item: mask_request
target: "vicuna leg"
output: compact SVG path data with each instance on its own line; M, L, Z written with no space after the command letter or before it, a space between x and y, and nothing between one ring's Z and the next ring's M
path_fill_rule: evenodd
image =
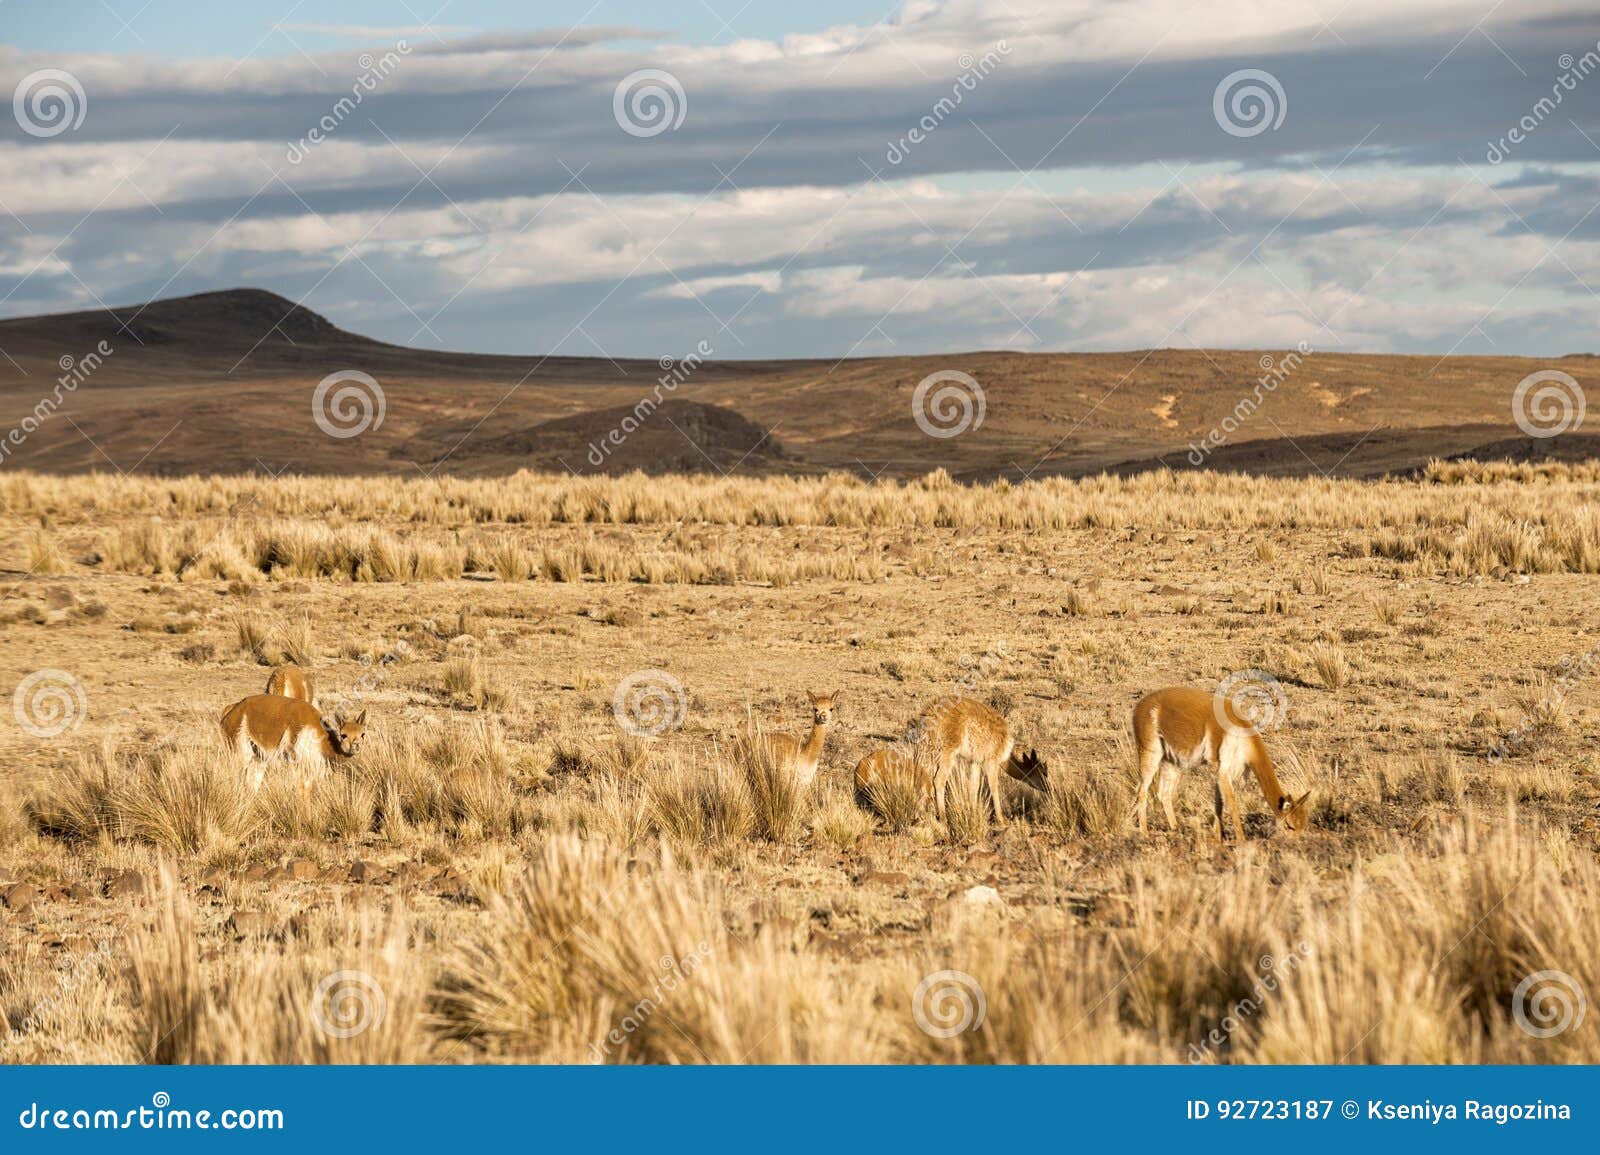
M999 763L992 763L986 769L986 776L993 809L995 822L997 826L1005 827L1006 823L1002 801L1002 775Z
M1180 769L1176 764L1168 763L1162 768L1158 789L1158 797L1163 808L1169 829L1176 831L1177 827L1173 805L1173 800L1180 775Z
M1147 832L1147 812L1148 794L1160 768L1162 760L1160 745L1143 747L1139 752L1140 780L1138 792L1137 819L1139 832L1143 834Z
M1238 802L1231 778L1228 774L1224 773L1218 777L1219 789L1223 800L1231 811L1236 840L1242 846L1245 840ZM1219 810L1219 841L1220 837L1221 822Z

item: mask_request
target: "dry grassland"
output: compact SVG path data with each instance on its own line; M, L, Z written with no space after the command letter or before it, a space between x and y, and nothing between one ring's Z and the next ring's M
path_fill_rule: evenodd
M941 475L877 486L846 478L434 479L1 477L0 690L22 687L0 739L0 1059L17 1062L1600 1062L1600 1014L1561 1021L1564 995L1600 996L1600 653L1600 471L1590 467L1437 465L1408 481L1269 480L1201 473L960 487ZM1288 789L1314 792L1311 829L1282 833L1247 783L1246 845L1214 843L1209 782L1197 772L1181 784L1178 829L1132 834L1131 703L1162 684L1214 686L1238 671L1270 672L1282 717L1266 737ZM940 823L909 797L871 815L851 795L854 762L957 688L1000 709L1051 767L1047 794L1010 784L1008 827L991 828L960 804ZM311 779L277 764L259 794L223 743L216 718L284 661L312 670L323 705L369 710L367 745ZM796 790L749 751L748 725L804 736L807 691L843 691L815 790Z

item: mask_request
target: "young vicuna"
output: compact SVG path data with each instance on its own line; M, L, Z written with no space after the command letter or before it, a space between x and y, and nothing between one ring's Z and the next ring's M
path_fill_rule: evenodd
M767 753L774 765L786 769L801 786L808 786L815 780L828 728L841 695L839 691L821 695L808 692L807 696L813 711L813 724L808 737L804 743L788 735L780 734L764 735L762 739Z
M933 795L932 783L924 767L919 764L914 751L902 744L889 747L880 747L858 761L854 774L855 797L857 804L878 810L881 796L895 790L915 790L924 802Z
M264 693L270 695L279 695L311 703L315 702L312 678L308 673L296 666L277 666L271 673Z
M288 756L307 765L354 757L364 736L366 710L349 720L326 717L308 702L278 695L261 694L248 697L234 704L222 715L221 728L243 762L274 755ZM264 774L264 768L257 767L252 783L259 790Z
M1290 830L1301 831L1309 824L1308 792L1294 800L1280 785L1261 735L1226 696L1188 687L1168 687L1145 696L1133 708L1133 727L1140 774L1137 807L1139 832L1146 832L1148 794L1153 780L1161 773L1157 793L1170 828L1177 829L1172 802L1180 772L1204 766L1215 767L1214 802L1219 842L1223 837L1224 807L1231 808L1235 838L1242 844L1244 835L1234 784L1248 767L1253 772L1274 815Z
M931 768L935 812L942 820L945 815L948 784L958 763L982 775L987 784L997 825L1005 825L1001 789L1001 771L1041 792L1048 788L1048 768L1035 751L1017 755L1014 736L1004 718L992 709L970 698L945 698L936 703L913 725L914 742Z

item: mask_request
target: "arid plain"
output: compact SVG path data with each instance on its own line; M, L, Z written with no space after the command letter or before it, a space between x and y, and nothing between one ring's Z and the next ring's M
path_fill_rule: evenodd
M1187 1062L1600 1062L1600 1030L1584 993L1600 990L1600 704L1593 624L1600 615L1600 473L1592 464L1439 462L1392 477L1267 477L1193 470L968 482L920 465L891 480L803 467L806 445L752 473L313 476L214 461L70 476L28 458L0 472L1 681L14 707L0 738L0 1051L16 1062ZM1207 775L1183 776L1176 828L1135 832L1130 708L1145 691L1178 683L1249 694L1286 788L1312 792L1310 829L1279 830L1252 782L1241 787L1246 843L1216 843ZM905 798L885 817L857 805L851 768L952 692L995 706L1050 767L1047 792L1008 782L1003 830L954 805L943 822ZM222 738L218 716L287 662L311 671L323 707L368 715L359 754L309 776L276 762L259 793ZM840 691L815 788L790 790L749 754L748 730L806 735L806 692ZM1126 404L1160 411L1166 385L1138 377ZM1505 397L1529 365L1510 365L1482 387ZM323 365L281 386L303 408ZM998 429L1008 429L1002 388L989 398Z

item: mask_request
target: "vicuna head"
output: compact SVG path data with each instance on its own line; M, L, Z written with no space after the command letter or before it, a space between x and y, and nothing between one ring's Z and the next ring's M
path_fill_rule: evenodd
M337 716L323 715L321 720L330 742L338 753L345 757L354 757L364 736L365 720L368 712L364 709L354 719L344 719Z
M807 692L807 696L813 709L814 723L819 726L825 726L830 725L838 702L841 696L841 692L836 690L830 693L821 695Z
M1310 793L1306 792L1297 799L1286 793L1278 801L1277 816L1282 824L1291 831L1303 831L1309 825L1310 817L1309 801Z
M1008 775L1039 791L1046 791L1048 784L1048 766L1039 756L1036 750L1030 750L1024 754L1013 754L1008 761L1005 768Z

